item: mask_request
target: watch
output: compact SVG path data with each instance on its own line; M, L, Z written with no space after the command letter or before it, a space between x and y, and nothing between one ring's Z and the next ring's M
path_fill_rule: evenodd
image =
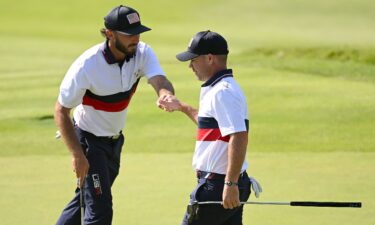
M230 181L225 181L224 184L228 186L238 186L238 183Z

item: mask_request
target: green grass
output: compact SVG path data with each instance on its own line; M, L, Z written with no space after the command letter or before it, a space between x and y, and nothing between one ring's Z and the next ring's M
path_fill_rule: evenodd
M362 209L318 208L304 208L298 207L246 205L244 212L244 224L273 225L276 220L278 224L298 225L302 223L325 225L373 224L375 220L372 214L375 205L372 200L374 195L375 179L373 175L375 160L374 153L251 153L247 156L250 160L250 173L256 177L263 187L263 192L258 200L251 196L250 201L276 201L283 202L303 200L320 201L360 201L364 204ZM152 225L156 224L171 225L180 223L189 198L189 194L194 186L194 174L190 166L191 153L152 154L148 153L137 154L131 153L125 155L122 159L120 174L113 187L114 203L114 224ZM70 169L70 159L66 156L29 156L25 157L0 157L0 165L7 165L7 170L0 170L1 181L0 186L3 196L0 201L2 225L23 224L54 224L60 212L74 191L74 174Z
M374 179L371 173L375 164L375 28L375 5L371 0L312 1L303 0L229 1L217 0L177 2L158 0L154 1L126 1L129 5L139 10L143 23L154 29L142 35L142 39L153 47L165 71L175 87L179 98L193 105L198 106L200 84L186 63L177 62L174 55L185 49L192 35L201 30L208 29L220 32L227 38L230 48L229 64L247 97L251 119L249 153L251 173L261 181L265 190L261 200L268 201L303 200L363 201L363 209L321 209L266 206L250 206L245 209L244 224L286 224L291 225L304 223L324 225L373 224L374 199ZM103 17L113 6L126 3L122 1L86 1L5 0L0 2L0 94L0 188L1 224L53 224L62 208L71 196L75 184L67 149L62 142L54 139L56 128L52 117L60 83L66 71L75 58L86 49L103 40L98 31L103 25ZM193 123L180 113L166 113L155 107L156 95L144 79L130 105L125 132L126 138L121 173L114 187L115 211L114 224L179 224L194 181L191 169L191 161L196 129Z
M270 68L292 72L305 73L313 75L317 75L327 77L336 77L360 81L371 82L375 82L375 77L374 73L375 69L375 49L357 49L343 48L337 47L339 48L275 48L253 49L243 53L237 58L236 62L241 65L242 64L252 65L253 66Z

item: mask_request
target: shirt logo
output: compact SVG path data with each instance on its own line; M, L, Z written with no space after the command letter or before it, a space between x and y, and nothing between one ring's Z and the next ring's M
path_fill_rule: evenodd
M141 77L141 72L139 68L138 70L134 72L134 77L137 79Z
M133 24L141 21L140 20L140 19L137 13L132 13L128 15L127 16L127 17L129 24Z

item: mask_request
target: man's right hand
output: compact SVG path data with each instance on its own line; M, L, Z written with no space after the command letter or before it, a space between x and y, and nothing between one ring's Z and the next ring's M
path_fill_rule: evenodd
M162 96L158 99L157 103L158 107L166 111L170 112L177 111L181 111L182 105L180 101L174 96L173 95L169 95L167 96Z
M84 153L80 143L77 138L72 121L70 117L70 113L71 109L63 106L56 100L55 109L55 113L54 115L56 124L60 132L60 134L68 148L72 156L72 168L76 175L79 180L79 187L83 186L84 179L88 173L89 168L89 164L87 159Z
M87 159L84 154L82 154L78 156L73 156L72 161L72 166L73 170L76 174L76 176L79 180L78 184L77 184L80 189L83 186L84 180L89 170L89 163Z

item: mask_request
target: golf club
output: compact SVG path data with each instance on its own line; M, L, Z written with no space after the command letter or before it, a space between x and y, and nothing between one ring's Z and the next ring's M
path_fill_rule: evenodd
M84 198L84 196L83 198L84 192L83 187L80 186L80 180L78 177L77 184L77 185L80 190L80 211L81 217L80 215L81 221L81 225L84 225L84 201L83 203Z
M325 202L305 201L292 201L290 202L240 202L242 205L247 204L268 205L284 205L293 206L312 207L340 207L357 208L361 208L363 203L359 202ZM194 202L190 204L192 205L196 205L215 204L222 204L222 202L220 201L207 201L205 202Z
M314 207L344 207L357 208L361 208L362 204L361 202L324 202L302 201L292 201L290 202L240 202L242 205L247 204L268 205L284 205L293 206ZM221 201L210 201L200 202L196 201L189 204L187 208L188 216L188 221L192 222L191 221L198 218L199 216L199 205L219 204L223 204L222 203Z

